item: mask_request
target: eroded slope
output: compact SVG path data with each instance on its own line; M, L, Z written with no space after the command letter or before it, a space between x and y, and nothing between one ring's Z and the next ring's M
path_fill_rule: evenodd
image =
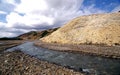
M56 31L54 32L50 35L46 37L41 39L44 42L52 43L69 44L97 44L114 45L119 45L120 43L120 13L113 13L109 14L102 14L94 15L84 16L78 17L69 22L62 27Z

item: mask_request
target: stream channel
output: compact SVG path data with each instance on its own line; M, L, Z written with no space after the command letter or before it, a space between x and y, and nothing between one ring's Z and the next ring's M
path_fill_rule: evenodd
M30 55L40 59L41 60L47 61L51 63L53 63L69 68L73 69L77 71L84 72L92 73L93 72L97 75L120 75L120 59L115 59L105 58L97 56L94 56L82 54L78 53L79 54L75 53L63 52L55 51L39 47L34 46L34 42L27 42L25 43L20 45L6 50L8 51L12 51L20 49L23 52Z

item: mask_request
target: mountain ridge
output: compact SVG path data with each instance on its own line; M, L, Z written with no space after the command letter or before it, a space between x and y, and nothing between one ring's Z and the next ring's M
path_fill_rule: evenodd
M60 27L56 28L40 31L31 31L20 35L17 37L23 40L38 40L43 37L47 36L58 29Z

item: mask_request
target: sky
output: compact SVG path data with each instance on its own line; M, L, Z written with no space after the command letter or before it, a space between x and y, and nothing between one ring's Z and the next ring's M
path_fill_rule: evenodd
M27 32L32 31L41 30L58 27L62 26L67 22L72 19L76 17L84 15L97 14L108 13L112 13L120 11L120 0L0 0L0 37L14 37Z

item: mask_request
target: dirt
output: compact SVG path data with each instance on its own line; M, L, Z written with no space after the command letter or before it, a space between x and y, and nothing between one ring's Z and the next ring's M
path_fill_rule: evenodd
M0 46L0 53L4 52L6 49L19 45L25 42L24 40L1 40L0 43L1 43Z
M64 67L59 66L45 61L43 61L39 59L33 57L29 55L25 54L22 52L18 50L13 52L6 52L4 53L5 50L12 47L19 45L25 42L24 40L11 40L13 41L9 40L3 40L5 41L0 41L1 45L0 43L0 75L83 75L82 73L73 71L72 69L68 69Z
M63 67L53 64L49 63L45 61L42 61L38 59L23 53L24 52L19 51L16 51L12 52L7 52L0 55L0 75L85 75L79 72L76 72L71 69L66 69L68 68Z
M100 56L109 58L113 58L120 59L120 46L110 46L96 45L86 45L82 44L84 45L79 45L65 44L50 43L47 43L39 41L40 42L36 42L35 45L38 46L45 48L46 48L59 51L65 51L70 52L87 54Z
M110 46L120 45L120 13L108 13L104 14L98 14L83 16L78 17L70 21L64 25L59 29L46 37L41 38L40 40L44 42L52 43L69 44L79 44L77 45L82 44L101 44L99 45L104 44Z

